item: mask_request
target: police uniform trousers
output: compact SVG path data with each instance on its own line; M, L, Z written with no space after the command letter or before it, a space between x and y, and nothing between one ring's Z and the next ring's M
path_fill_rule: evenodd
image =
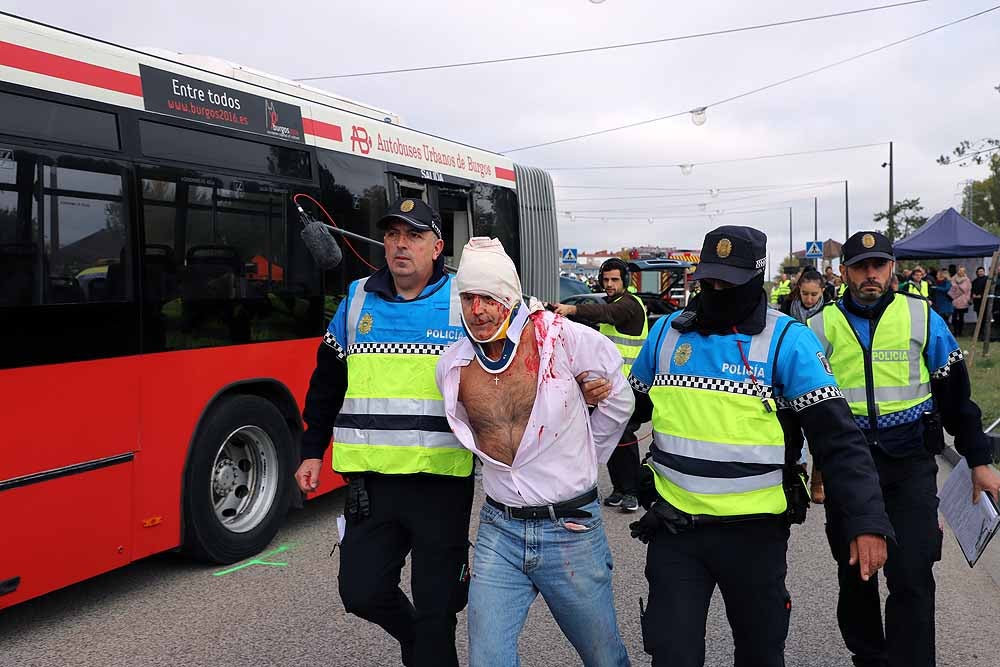
M347 521L346 533L341 543L339 589L345 610L379 625L401 643L403 664L408 667L458 666L455 644L456 615L467 605L469 582L468 555L468 536L474 489L473 477L452 477L426 474L400 475L367 474L365 478L371 508L369 517ZM408 552L411 558L411 579L412 603L399 587L401 572Z
M932 571L933 564L940 560L943 535L938 523L937 466L934 457L921 448L916 454L902 458L892 458L877 447L871 447L879 478L887 512L897 540L888 542L888 558L884 568L889 593L886 603L884 632L883 627L877 574L865 582L860 579L858 566L849 566L849 544L842 530L842 523L835 506L827 505L827 534L834 557L837 561L840 590L837 613L841 633L856 666L926 667L935 665L935 582Z
M639 448L634 425L630 423L624 432L620 440L620 444L616 447L607 463L608 472L614 491L623 494L638 497L640 462Z
M644 650L651 655L653 667L701 667L705 662L705 636L707 615L714 588L718 585L724 601L735 644L734 667L782 667L791 608L790 596L785 586L788 527L783 516L735 523L700 526L674 536L662 530L649 542L645 571L649 586L648 605L642 618Z

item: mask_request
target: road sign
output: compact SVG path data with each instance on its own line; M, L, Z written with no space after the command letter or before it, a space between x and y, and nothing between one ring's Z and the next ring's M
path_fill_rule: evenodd
M814 240L806 243L805 254L805 258L810 258L823 259L823 241Z
M561 251L561 262L564 264L575 265L577 264L578 250L577 248L563 248Z

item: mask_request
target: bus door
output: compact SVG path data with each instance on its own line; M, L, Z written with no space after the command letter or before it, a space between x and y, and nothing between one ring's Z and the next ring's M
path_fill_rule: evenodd
M0 450L0 516L4 517L4 552L0 560L0 581L16 589L4 603L63 586L124 564L130 560L132 460L139 447L139 314L133 277L135 237L131 221L130 166L117 160L10 144L0 139L0 323L0 420L6 427Z
M442 220L442 233L445 246L443 253L446 265L457 268L460 261L462 250L471 237L472 225L470 193L468 189L455 185L432 182L423 182L399 176L393 176L397 197L408 197L419 198L428 203L438 211Z

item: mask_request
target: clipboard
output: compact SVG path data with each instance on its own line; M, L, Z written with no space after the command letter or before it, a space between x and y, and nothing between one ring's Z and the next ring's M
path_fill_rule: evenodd
M956 538L970 568L974 566L1000 528L1000 510L989 494L983 491L977 504L971 503L972 491L971 475L965 458L963 456L950 474L939 492L940 510Z

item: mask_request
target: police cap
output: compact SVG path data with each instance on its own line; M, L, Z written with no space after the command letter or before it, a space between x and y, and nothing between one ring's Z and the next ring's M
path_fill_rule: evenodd
M430 206L419 198L408 197L399 199L391 204L377 224L379 229L385 229L391 223L395 221L403 222L420 231L433 231L438 238L442 238L441 226L441 219L438 213Z
M892 244L887 237L877 231L861 231L852 235L842 247L842 262L846 267L871 258L879 258L889 260L894 260Z
M747 283L762 271L766 262L766 252L767 236L762 232L753 228L742 226L722 226L709 232L705 237L698 266L691 278L696 280L709 279L719 279L735 285L741 285Z

